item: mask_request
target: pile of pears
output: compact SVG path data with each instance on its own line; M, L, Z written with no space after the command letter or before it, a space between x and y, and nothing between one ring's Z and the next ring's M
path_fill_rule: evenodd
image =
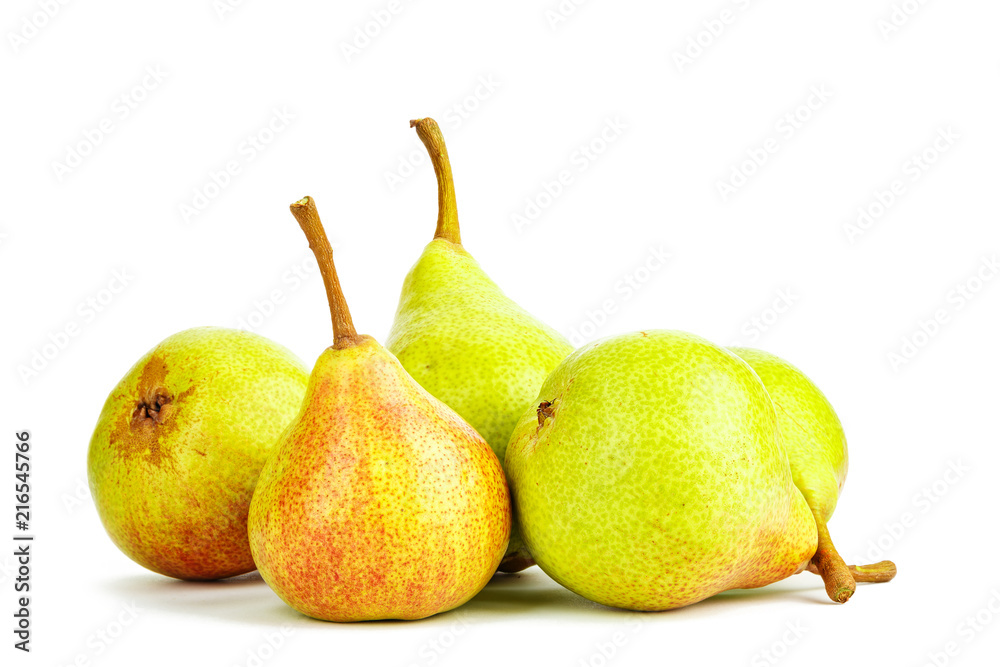
M565 338L507 298L462 245L450 162L439 126L428 117L411 122L429 153L439 188L435 236L406 277L386 346L355 329L315 202L308 196L290 207L320 266L331 314L332 342L309 371L289 349L256 334L210 326L172 335L144 355L109 394L90 442L87 475L100 518L112 540L130 558L152 571L184 580L214 580L256 570L284 602L307 616L333 621L422 618L456 608L475 596L498 573L515 573L537 563L552 579L592 601L624 609L657 611L689 605L725 590L764 586L805 570L821 575L829 599L843 604L859 582L889 581L896 573L892 562L849 567L837 553L827 527L847 475L847 447L840 420L822 393L798 368L765 351L724 347L680 331L648 330L601 339L574 351Z

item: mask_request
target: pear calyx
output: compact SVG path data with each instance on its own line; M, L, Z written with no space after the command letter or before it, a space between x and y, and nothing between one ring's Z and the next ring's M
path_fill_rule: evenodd
M542 401L537 408L538 428L541 428L544 424L545 420L554 417L554 409L553 402L547 401Z
M170 404L173 398L166 390L160 389L156 389L138 401L132 415L132 421L133 427L144 422L148 422L153 425L157 425L163 422L167 413L166 406Z
M457 207L451 167L443 135L436 121L429 117L410 121L410 128L416 128L418 136L426 148L434 168L438 187L438 216L434 239L443 239L461 246L460 228L457 213Z
M311 250L316 258L324 283L330 308L334 342L332 348L343 349L358 345L362 339L356 332L347 303L342 290L333 260L332 250L321 221L313 198L308 196L290 205L290 209L306 236Z

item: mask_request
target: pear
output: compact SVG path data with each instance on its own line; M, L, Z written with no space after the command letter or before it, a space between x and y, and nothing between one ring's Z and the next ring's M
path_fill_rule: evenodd
M795 485L779 434L773 404L757 375L739 357L695 335L671 331L644 331L599 340L572 353L543 383L536 405L521 416L506 452L506 469L524 541L540 567L557 582L594 602L634 610L663 610L686 606L728 589L761 587L803 570L817 549L816 525L807 503Z
M89 445L87 476L98 513L113 542L130 558L154 572L181 579L210 581L255 570L246 531L249 505L259 473L278 436L297 413L306 389L309 373L300 360L287 349L257 334L204 326L171 335L143 356L114 388L105 403Z
M533 400L546 376L574 349L563 336L525 311L503 293L462 245L450 163L441 130L432 118L410 121L428 151L435 170L438 188L438 218L434 237L405 278L394 322L385 345L422 387L456 411L482 435L502 462L516 421ZM508 550L499 570L514 573L534 563L522 542L515 521Z
M251 504L248 528L253 555L263 579L291 607L314 618L333 621L422 618L460 606L483 588L496 570L509 540L511 513L507 486L499 461L484 439L454 411L428 393L409 375L394 356L369 336L357 334L339 283L328 242L312 199L307 197L290 206L317 259L325 284L333 321L334 343L318 357L299 414L288 427L264 468Z
M846 602L855 592L855 581L881 582L890 580L895 575L896 567L890 560L864 566L847 566L833 544L827 525L832 516L848 471L848 454L846 440L841 423L831 404L815 384L799 369L773 354L751 348L730 348L751 366L760 378L775 406L779 426L795 483L805 498L815 518L818 532L818 547L808 569L822 576L829 597L836 602Z

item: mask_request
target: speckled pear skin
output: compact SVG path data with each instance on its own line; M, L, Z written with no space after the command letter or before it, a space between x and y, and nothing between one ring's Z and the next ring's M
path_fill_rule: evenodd
M530 406L545 378L573 349L566 339L509 299L461 245L438 237L430 242L404 282L396 315L386 346L421 386L456 411L482 435L502 462L516 420ZM505 564L515 563L510 572L531 565L515 522Z
M848 471L848 456L846 440L842 426L832 406L816 385L797 367L770 353L750 348L730 348L751 366L761 379L775 406L780 430L789 459L794 480L810 505L828 521L832 516Z
M308 370L291 351L259 335L222 328L193 328L168 337L141 358L111 392L104 405L88 449L88 481L100 517L113 542L134 561L155 572L181 579L210 581L255 570L246 533L248 510L258 475L277 438L299 410L308 380Z
M558 582L588 599L610 606L651 611L683 607L728 589L761 587L802 570L816 549L818 529L802 495L795 487L778 432L774 409L758 377L737 356L695 335L671 331L645 331L599 340L573 353L547 378L535 403L551 402L545 410L528 409L517 424L506 454L506 469L523 537L540 567Z
M265 581L289 605L310 617L333 621L418 619L455 608L473 597L490 579L506 550L512 515L505 478L498 459L481 436L458 415L419 386L392 355L370 337L362 335L360 344L343 349L327 348L316 363L301 411L286 431L262 473L250 509L249 532L254 558Z

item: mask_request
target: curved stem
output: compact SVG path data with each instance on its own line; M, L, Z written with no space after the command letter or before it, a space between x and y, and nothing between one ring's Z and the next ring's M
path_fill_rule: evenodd
M897 575L897 568L893 562L886 560L874 564L857 566L848 566L856 582L864 582L879 583L891 581Z
M410 121L410 127L415 127L419 138L426 147L434 168L438 187L438 219L434 238L441 238L456 244L461 244L459 221L451 167L443 135L437 123L430 117Z
M856 582L867 583L882 583L890 581L897 575L897 569L894 563L886 560L874 564L857 566L849 564L848 568ZM814 574L820 574L811 562L807 569Z
M814 512L818 533L818 543L817 550L807 569L820 575L824 582L827 593L831 600L840 603L846 603L856 590L855 580L850 570L834 546L825 521L821 513Z
M308 239L309 246L316 258L324 283L330 308L334 339L334 348L342 349L356 345L360 340L354 326L347 303L342 290L333 260L332 250L319 216L314 200L308 196L290 205L290 210Z

